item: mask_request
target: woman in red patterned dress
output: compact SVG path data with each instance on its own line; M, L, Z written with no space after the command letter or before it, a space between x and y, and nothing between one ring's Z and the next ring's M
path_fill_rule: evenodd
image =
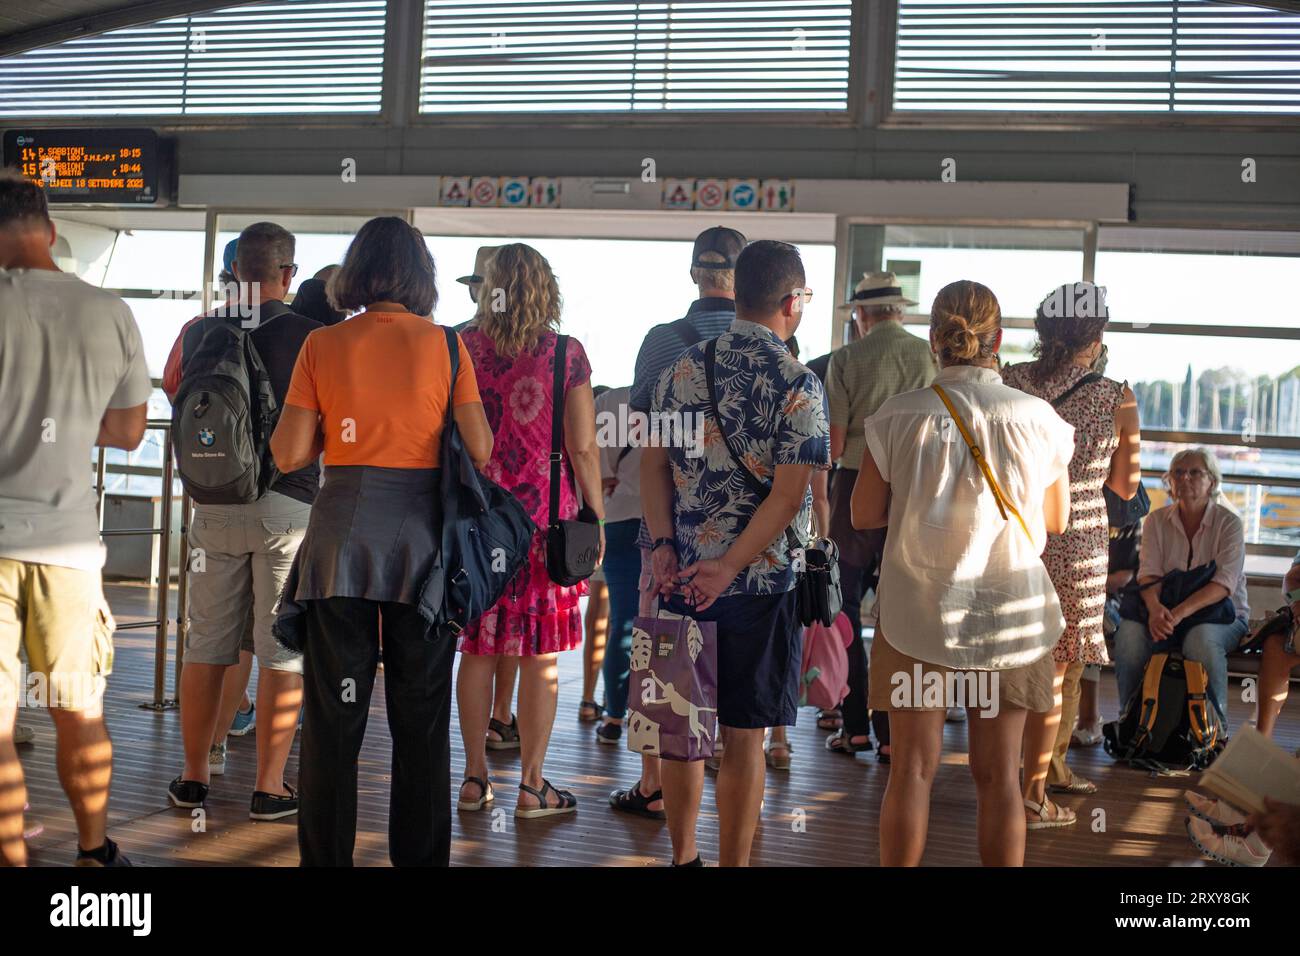
M520 665L518 724L523 775L515 816L527 818L572 812L578 804L570 792L553 788L542 773L557 701L556 654L580 646L584 628L578 599L589 592L586 581L566 588L552 583L545 567L545 532L548 516L553 377L562 299L547 259L525 244L503 245L486 268L477 317L461 335L474 363L484 408L495 438L493 454L483 473L515 495L538 526L527 564L507 593L458 639L461 655L456 692L466 759L466 774L457 805L463 810L481 810L494 799L487 771L485 741L492 701L491 682L500 655L518 657ZM573 484L604 523L590 364L581 343L570 338L567 349L563 401L564 458L561 463L559 519L572 519L579 510Z
M1102 335L1108 320L1103 289L1086 282L1060 286L1039 305L1035 325L1039 337L1034 349L1038 360L1003 369L1003 382L1052 403L1061 417L1075 428L1075 451L1070 464L1071 518L1065 534L1050 537L1042 557L1055 587L1067 625L1053 652L1056 663L1055 707L1049 712L1028 714L1024 734L1024 796L1029 830L1067 826L1077 821L1074 811L1051 802L1046 791L1083 795L1097 791L1093 783L1071 773L1063 762L1078 708L1080 677L1085 665L1107 663L1107 653L1102 630L1109 551L1109 533L1103 485L1127 500L1137 492L1140 438L1136 398L1129 387L1092 371L1103 354Z

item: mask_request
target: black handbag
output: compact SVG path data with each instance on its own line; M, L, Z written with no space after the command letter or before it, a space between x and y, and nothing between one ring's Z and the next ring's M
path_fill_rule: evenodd
M559 586L572 586L590 577L596 568L600 553L600 523L593 510L586 503L581 507L575 520L558 520L563 449L564 376L569 335L559 335L557 339L554 355L553 401L548 520L546 544L546 567L550 580Z
M456 637L496 603L526 565L536 526L516 497L475 469L453 416L455 387L459 364L459 350L456 332L445 326L451 370L451 384L441 445L440 470L442 513L441 547L428 577L422 586L418 608L438 636Z
M1160 603L1167 608L1173 608L1211 582L1217 572L1217 563L1212 560L1207 564L1186 570L1176 569L1142 586L1132 582L1120 591L1120 617L1146 625L1149 619L1147 607L1140 593L1149 588L1160 586ZM1170 639L1180 643L1188 630L1200 624L1230 624L1236 619L1235 605L1230 597L1224 597L1219 601L1200 609L1179 624Z
M804 627L819 622L829 627L842 610L843 602L838 562L839 550L832 540L823 537L811 541L807 547L802 546L792 527L786 526L785 537L796 573L796 595L800 622ZM735 451L725 430L717 401L715 375L717 339L711 339L706 346L704 355L707 388L712 411L730 457L760 501L764 500L771 491L743 463Z

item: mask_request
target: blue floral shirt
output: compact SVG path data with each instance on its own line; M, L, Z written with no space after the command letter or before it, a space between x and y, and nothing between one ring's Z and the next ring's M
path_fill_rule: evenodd
M830 467L830 443L823 388L816 375L792 357L779 337L764 326L738 318L717 341L715 373L721 424L733 446L759 481L770 486L777 465L796 464ZM658 379L651 413L682 424L686 440L667 442L674 487L674 526L682 567L703 559L720 558L740 535L761 502L734 464L712 413L707 390L704 361L705 342L688 348ZM795 576L783 531L729 586L723 595L784 593L795 588ZM793 526L801 541L806 540L811 518L812 496L809 488Z

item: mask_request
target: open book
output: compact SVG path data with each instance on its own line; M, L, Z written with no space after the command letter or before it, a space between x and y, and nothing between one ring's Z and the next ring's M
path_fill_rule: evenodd
M1300 758L1293 756L1252 727L1247 726L1233 738L1209 768L1202 773L1199 782L1202 787L1242 811L1262 813L1265 809L1263 797L1269 797L1280 802L1300 805Z

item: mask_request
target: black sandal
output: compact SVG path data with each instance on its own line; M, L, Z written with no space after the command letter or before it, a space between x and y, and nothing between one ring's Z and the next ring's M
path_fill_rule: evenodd
M516 807L514 815L518 818L527 819L574 812L577 808L577 799L571 792L554 788L547 779L543 779L541 789L537 790L521 783L519 789L536 797L539 802L539 807L527 809ZM548 806L546 796L547 792L553 792L560 798L560 805L553 807Z
M640 792L641 783L639 779L632 788L616 790L609 795L609 804L616 810L656 820L666 820L666 814L664 810L650 810L649 804L656 801L662 801L663 797L662 789L656 791L648 797Z
M582 722L590 723L599 720L604 716L605 708L594 701L588 700L582 700L580 703L578 719ZM592 717L584 716L584 711L589 710L592 712Z
M475 776L467 776L462 783L462 789L465 783L472 783L480 787L480 796L478 800L464 800L458 798L457 805L458 810L467 811L478 811L494 801L494 793L490 784L490 778L486 780Z
M829 751L846 754L851 756L860 752L868 752L874 749L869 737L864 744L851 744L851 736L842 728L834 734L826 738L825 746Z
M494 718L489 719L489 730L499 735L502 739L498 740L486 739L486 748L496 750L519 749L521 745L517 725L517 717L512 713L510 725L507 725Z

